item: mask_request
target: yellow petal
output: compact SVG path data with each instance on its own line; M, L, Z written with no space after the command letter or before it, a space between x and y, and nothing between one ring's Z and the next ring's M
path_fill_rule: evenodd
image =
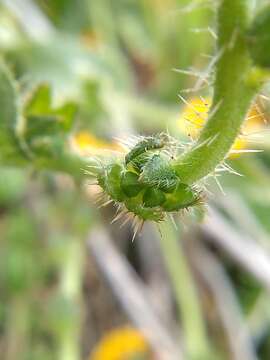
M114 330L105 335L97 345L93 351L90 355L89 360L128 360L132 355L139 354L146 354L149 349L149 347L145 339L141 333L137 330L133 328L129 327L123 327Z
M205 123L207 119L209 110L211 105L211 99L209 98L204 99L200 98L193 98L188 101L188 105L186 105L183 111L180 116L178 123L181 131L189 136L194 139L198 137L199 132Z
M98 154L103 150L112 150L116 151L121 149L120 148L118 144L111 142L107 142L103 140L98 138L89 132L87 131L81 131L73 136L71 139L71 143L72 149L80 155L83 156L89 156Z
M204 99L196 97L189 100L183 111L179 117L178 124L180 131L191 137L193 139L197 138L201 129L207 120L212 101L208 98ZM262 129L265 121L264 116L256 104L251 107L251 108L243 125L242 132L239 136L235 141L232 147L232 150L241 150L246 149L248 141L248 134L253 133ZM230 154L230 158L234 158L238 156L237 152Z

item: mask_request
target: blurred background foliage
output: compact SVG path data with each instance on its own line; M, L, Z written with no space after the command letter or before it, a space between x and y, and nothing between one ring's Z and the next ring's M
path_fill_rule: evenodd
M89 359L100 360L135 359L159 359L160 354L148 345L150 341L132 317L137 315L135 307L125 311L122 299L125 295L116 291L95 251L91 255L85 241L93 229L101 226L127 266L135 270L136 278L145 289L144 295L150 298L151 308L162 321L176 348L187 349L184 359L270 359L270 322L269 297L270 279L262 280L253 268L226 249L226 241L233 239L221 226L228 226L241 241L243 255L254 261L259 273L261 264L245 242L250 238L267 259L270 246L270 161L268 127L269 111L267 87L257 101L256 126L242 148L264 149L263 153L245 154L229 160L228 164L244 176L224 174L220 180L226 196L221 193L219 187L211 180L209 186L214 195L209 196L210 207L222 219L214 229L224 235L224 246L215 241L216 233L207 231L188 219L181 221L177 231L166 229L160 243L158 233L147 225L140 237L131 244L131 228L109 225L113 215L113 208L99 211L94 203L95 191L85 185L84 168L88 157L105 148L117 151L116 139L133 133L148 134L168 130L177 138L187 142L188 133L183 130L183 110L188 110L176 95L180 93L186 100L211 98L211 61L214 51L215 36L214 23L214 4L210 1L158 0L2 0L0 4L0 46L1 56L18 82L18 89L27 125L24 139L27 145L22 161L15 161L11 153L1 157L0 198L0 358L7 360L70 360ZM198 77L203 84L196 91ZM102 234L97 232L96 243ZM264 1L257 1L258 8ZM167 359L174 359L172 352Z

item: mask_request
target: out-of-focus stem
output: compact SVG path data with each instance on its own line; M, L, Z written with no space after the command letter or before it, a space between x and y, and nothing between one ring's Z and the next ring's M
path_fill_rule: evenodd
M182 321L188 356L188 359L211 359L211 351L208 342L204 321L198 299L198 295L196 291L193 279L183 251L179 242L179 236L169 222L165 222L161 224L161 231L162 235L160 241L162 253L168 270L176 298L179 313Z
M76 238L72 237L66 240L65 255L65 260L62 267L60 277L60 293L68 307L70 307L72 313L70 319L68 319L66 328L59 334L60 339L59 354L59 360L80 360L80 344L79 340L80 332L80 313L79 309L81 308L80 300L81 294L81 279L83 259L82 243Z
M7 334L7 351L5 359L8 360L15 360L19 359L21 355L27 351L27 345L28 327L29 307L28 300L24 293L20 295L14 296L14 298L9 305L9 312Z

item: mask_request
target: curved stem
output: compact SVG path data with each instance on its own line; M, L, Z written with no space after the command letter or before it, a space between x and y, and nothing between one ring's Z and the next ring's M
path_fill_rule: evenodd
M218 33L217 56L219 57L216 67L216 74L213 103L207 123L203 129L197 142L174 162L173 165L181 180L186 183L191 184L213 172L216 166L225 158L234 142L240 130L241 125L245 118L251 103L261 84L261 79L254 73L249 55L245 36L249 18L248 11L249 10L248 1L244 0L222 0L218 10Z

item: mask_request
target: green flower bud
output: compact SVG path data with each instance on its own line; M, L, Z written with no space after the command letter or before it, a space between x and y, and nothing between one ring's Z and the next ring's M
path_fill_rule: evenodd
M146 164L143 169L143 171L139 179L145 184L152 187L154 186L161 190L165 192L172 192L175 188L179 180L173 169L170 165L168 159L161 155L155 154Z
M130 169L134 170L139 173L141 173L144 167L151 157L147 152L140 155L135 158L127 165L128 169Z
M176 154L178 147L177 141L165 134L159 134L156 138L148 137L139 141L124 159L119 157L114 160L116 162L100 166L97 172L98 184L102 187L105 197L101 199L104 205L113 201L117 203L117 212L113 221L117 221L124 217L124 223L129 220L132 220L135 235L145 220L159 222L164 220L166 212L175 212L201 203L199 192L188 185L181 182L172 165L172 156L169 154ZM160 150L159 149L164 142L164 149Z
M160 149L164 147L166 143L166 137L165 139L166 134L161 134L157 137L146 137L144 138L136 144L126 156L125 159L125 163L127 164L132 161L137 157L142 154L150 150Z

